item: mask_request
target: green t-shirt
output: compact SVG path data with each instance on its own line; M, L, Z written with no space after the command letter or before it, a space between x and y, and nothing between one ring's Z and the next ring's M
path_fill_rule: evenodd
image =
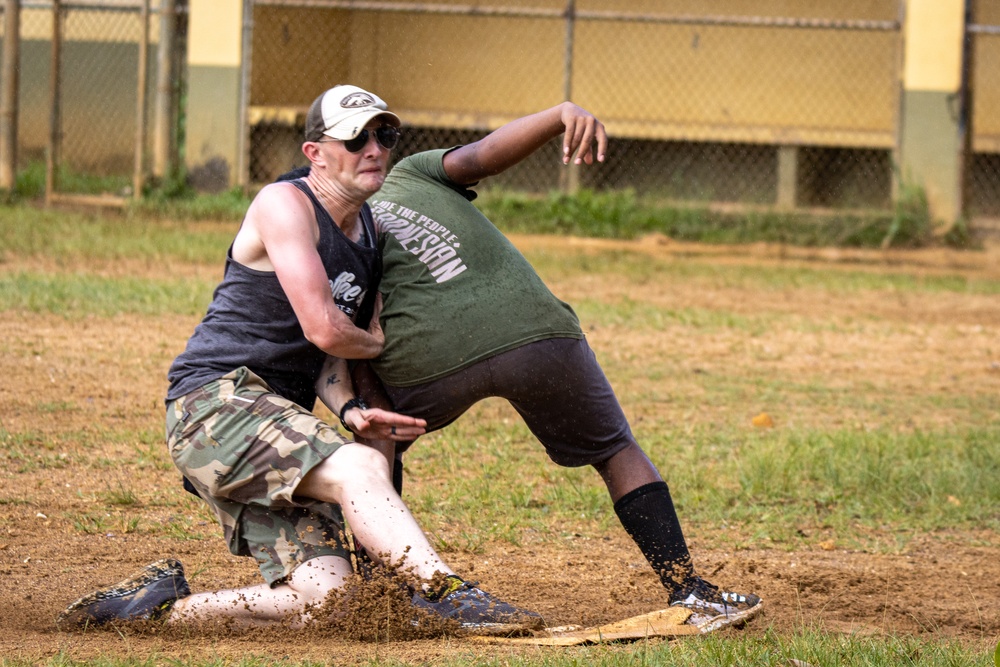
M571 307L554 296L519 251L466 197L466 189L449 181L443 167L444 149L416 154L400 161L392 170L380 191L370 200L379 233L379 244L383 254L384 272L380 287L384 301L381 320L386 339L383 354L373 362L376 371L389 385L408 386L436 379L483 359L530 342L557 337L583 338L581 327Z

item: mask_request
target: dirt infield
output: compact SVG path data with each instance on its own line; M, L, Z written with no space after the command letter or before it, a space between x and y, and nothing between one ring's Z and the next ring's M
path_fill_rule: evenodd
M185 500L162 444L162 400L165 370L196 324L197 318L124 316L70 320L51 314L7 313L0 322L0 421L8 447L0 475L0 657L38 661L61 653L78 660L99 656L228 659L251 655L351 662L381 659L426 663L450 657L525 655L543 648L481 646L458 638L358 642L342 637L279 631L201 636L189 631L62 633L53 626L56 615L70 600L94 587L123 578L151 560L173 554L185 563L196 591L258 583L255 565L229 555L207 513ZM1000 541L994 533L910 536L904 551L857 552L833 540L806 552L767 547L726 552L713 543L713 534L690 527L689 536L700 569L716 580L759 593L766 601L766 613L740 632L789 631L814 626L831 632L909 634L995 642L1000 633ZM822 323L863 313L893 333L884 340L854 338L851 331L822 332L822 352L771 331L758 344L784 372L806 374L817 382L856 382L905 394L934 382L939 392L1000 396L1000 295L940 291L919 299L860 291L847 302L813 289L752 293L738 285L691 291L670 284L650 282L637 294L633 285L591 283L585 274L549 281L566 300L632 298L675 308L696 307L731 313L779 312ZM450 563L493 593L541 612L551 625L603 623L665 607L668 600L636 548L618 529L599 537L578 535L557 541L524 535L519 546L489 542L480 553L444 551ZM621 244L524 237L515 242L534 251L587 253L612 248L687 262L773 266L1000 279L1000 247L973 254L939 250L900 252L800 250L762 246L735 248L690 246L653 239ZM724 356L727 339L673 342L692 368L730 363L733 374L753 371ZM588 335L598 354L634 350L656 355L662 342L651 337L620 341L620 333L597 330ZM157 276L180 270L206 271L206 267L151 267L147 262L86 267L96 273ZM44 261L15 259L0 266L6 272L44 268ZM953 417L945 413L911 416L914 424L941 425ZM633 406L641 414L675 409L669 403Z

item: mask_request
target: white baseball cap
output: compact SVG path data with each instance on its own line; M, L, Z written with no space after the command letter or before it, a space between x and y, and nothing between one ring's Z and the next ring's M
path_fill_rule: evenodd
M355 138L372 118L383 116L388 124L399 127L402 122L395 114L389 111L386 103L376 95L356 86L350 85L338 85L321 94L311 105L306 118L305 141L317 141L324 135L341 141Z

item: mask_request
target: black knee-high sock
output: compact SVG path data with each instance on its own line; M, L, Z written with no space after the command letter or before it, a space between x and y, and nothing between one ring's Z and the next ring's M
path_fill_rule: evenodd
M693 574L692 562L670 494L667 484L661 481L647 484L637 488L621 497L614 505L614 509L626 531L638 546L650 564L660 577L664 587L674 596Z

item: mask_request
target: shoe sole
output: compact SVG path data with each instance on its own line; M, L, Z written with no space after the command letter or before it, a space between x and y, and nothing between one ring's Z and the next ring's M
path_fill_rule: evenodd
M759 601L755 606L740 612L712 617L700 623L691 623L703 634L710 633L722 628L731 626L736 627L740 626L759 614L763 609L763 601Z
M509 637L525 635L530 635L535 630L544 629L544 624L529 626L524 624L508 623L460 623L461 630L466 634L479 636L498 637Z
M174 559L165 559L146 566L139 574L83 596L68 606L59 616L56 621L57 628L64 629L94 625L100 625L108 621L98 621L93 614L87 612L87 608L103 601L116 599L137 593L143 588L157 582L174 579L173 588L176 598L191 594L180 563Z

